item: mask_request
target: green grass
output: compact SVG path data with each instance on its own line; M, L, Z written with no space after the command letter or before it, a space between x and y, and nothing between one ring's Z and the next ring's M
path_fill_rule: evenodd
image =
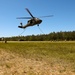
M74 62L75 62L75 42L42 42L38 41L40 42L8 42L7 44L3 43L0 43L0 48L5 50L8 51L14 52L17 53L22 56L28 58L33 58L39 60L45 59L45 60L49 59L48 60L52 57L54 58L58 58L68 60Z

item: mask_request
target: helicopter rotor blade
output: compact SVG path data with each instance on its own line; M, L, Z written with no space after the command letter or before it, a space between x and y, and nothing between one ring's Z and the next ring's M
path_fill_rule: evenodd
M27 11L31 16L33 19L34 17L31 13L28 8L26 8Z
M53 17L53 15L50 15L46 16L40 16L39 18L51 17Z
M31 17L19 17L16 19L31 19Z

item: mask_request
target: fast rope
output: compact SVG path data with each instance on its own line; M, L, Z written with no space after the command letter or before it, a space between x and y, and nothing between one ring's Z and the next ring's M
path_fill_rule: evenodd
M40 31L44 34L44 33L39 26L40 25L37 25Z
M25 28L24 30L17 36L20 36L25 32ZM44 34L44 33L38 25L39 30Z
M25 29L18 35L18 36L22 35L25 31Z

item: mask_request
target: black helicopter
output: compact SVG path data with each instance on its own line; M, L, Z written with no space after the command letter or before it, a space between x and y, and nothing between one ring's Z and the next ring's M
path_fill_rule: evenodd
M42 21L42 20L38 18L33 16L29 10L30 9L26 8L27 12L29 13L31 17L19 17L16 19L29 19L26 25L23 25L21 22L19 27L18 25L19 28L26 28L27 27L36 25L39 26L39 25ZM39 18L48 17L52 17L54 15L51 15L47 16L42 16Z

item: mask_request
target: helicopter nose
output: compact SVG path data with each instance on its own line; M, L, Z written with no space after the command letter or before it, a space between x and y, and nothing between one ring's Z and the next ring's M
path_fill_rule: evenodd
M39 20L39 23L43 22L41 21L43 20Z

